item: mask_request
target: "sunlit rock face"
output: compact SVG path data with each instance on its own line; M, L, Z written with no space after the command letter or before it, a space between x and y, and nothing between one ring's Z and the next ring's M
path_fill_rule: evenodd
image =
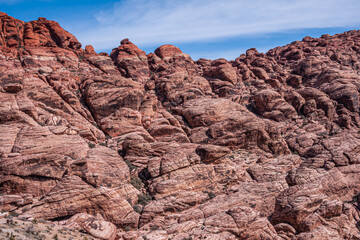
M75 226L100 239L354 239L360 238L358 196L360 185L360 132L359 103L360 75L360 31L352 31L332 36L326 35L316 39L308 37L283 47L278 47L265 54L250 49L233 61L200 59L196 61L175 46L164 45L147 55L127 38L109 54L97 53L90 44L83 49L75 37L61 28L58 23L41 18L27 23L0 13L0 210L17 212L24 219L41 218L61 223L70 228Z

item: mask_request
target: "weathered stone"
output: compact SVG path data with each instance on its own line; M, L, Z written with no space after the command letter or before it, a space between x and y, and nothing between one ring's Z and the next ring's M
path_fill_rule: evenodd
M318 38L305 37L303 40L269 50L266 54L250 49L233 61L222 59L193 61L189 55L172 45L163 45L148 55L126 38L110 54L104 53L97 54L90 44L83 49L75 37L61 28L58 23L42 18L26 23L0 12L0 211L12 211L8 219L16 215L30 220L40 218L71 228L81 229L100 239L320 239L359 239L360 145L359 88L360 31L354 31Z

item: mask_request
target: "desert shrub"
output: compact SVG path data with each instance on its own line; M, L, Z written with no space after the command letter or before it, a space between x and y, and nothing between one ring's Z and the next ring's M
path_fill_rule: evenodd
M131 177L131 183L136 189L140 190L142 188L143 184L140 178L136 176L135 177Z
M209 199L212 199L216 197L216 194L212 192L208 192L208 195Z
M95 123L97 122L92 122L91 124L95 127L100 130L99 126Z
M89 149L90 148L94 148L95 146L95 144L91 142L88 142Z
M152 196L149 194L139 194L138 197L138 204L145 206L146 204L152 200Z
M138 167L134 165L128 160L124 160L127 165L128 166L130 171L132 171L132 170L137 168Z
M18 217L19 215L20 214L14 211L10 211L9 214L10 217Z
M134 205L133 208L135 212L140 213L141 213L142 209L142 207L141 206L137 204L138 205Z

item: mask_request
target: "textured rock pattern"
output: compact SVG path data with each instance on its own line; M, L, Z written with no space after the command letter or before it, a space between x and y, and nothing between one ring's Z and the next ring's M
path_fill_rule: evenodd
M352 31L332 36L325 35L318 39L307 37L283 47L278 47L265 54L250 49L233 61L200 59L196 61L175 46L165 44L148 55L127 39L109 55L104 53L97 54L89 44L84 51L75 37L61 28L57 23L43 18L27 23L0 12L1 33L0 38L0 211L14 211L24 219L41 218L81 229L100 239L334 239L359 239L360 143L359 93L360 87L360 31Z

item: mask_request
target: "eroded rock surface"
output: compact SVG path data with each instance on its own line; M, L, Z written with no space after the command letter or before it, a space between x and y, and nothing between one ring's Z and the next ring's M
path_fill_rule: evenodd
M83 230L99 239L346 239L359 239L360 139L359 97L360 83L360 31L354 31L318 38L307 37L283 47L274 48L265 54L251 48L233 61L200 59L194 62L189 55L172 45L163 45L148 55L128 39L124 39L110 54L97 54L90 44L83 49L75 37L61 28L58 23L42 18L26 23L0 12L0 210L18 214L21 219L43 219Z

